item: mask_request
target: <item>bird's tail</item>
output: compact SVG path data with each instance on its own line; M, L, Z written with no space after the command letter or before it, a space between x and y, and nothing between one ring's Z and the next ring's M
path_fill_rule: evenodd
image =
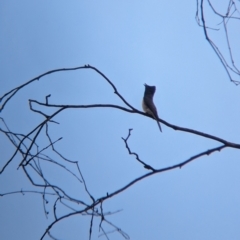
M162 130L159 122L156 120L159 128L162 133Z

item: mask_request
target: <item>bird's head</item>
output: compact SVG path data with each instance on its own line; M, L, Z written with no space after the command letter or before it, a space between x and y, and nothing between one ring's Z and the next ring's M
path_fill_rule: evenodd
M156 87L154 86L150 86L145 83L144 85L145 87L145 92L153 95L155 93L156 89Z

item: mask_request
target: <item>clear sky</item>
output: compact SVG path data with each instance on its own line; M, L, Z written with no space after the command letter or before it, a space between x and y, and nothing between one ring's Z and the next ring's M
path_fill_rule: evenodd
M143 84L155 85L157 89L154 99L160 118L172 124L208 133L232 142L240 143L240 116L239 107L240 99L239 88L230 82L225 70L204 36L203 30L195 21L196 1L62 1L22 1L11 0L0 2L0 63L1 75L0 96L15 87L49 70L60 68L75 67L89 64L99 69L114 83L118 90L131 105L140 110L144 88ZM156 240L160 239L211 240L240 239L240 151L232 149L225 149L220 152L214 153L196 160L182 168L149 177L104 203L104 212L122 210L121 212L108 216L109 220L129 235L131 239L143 240L147 239ZM199 153L222 144L218 142L184 132L176 131L162 124L163 133L159 132L156 122L149 118L136 114L132 114L112 108L67 109L54 119L61 125L51 124L49 130L53 139L64 138L55 146L64 156L78 162L90 192L97 199L122 187L134 179L148 172L133 157L129 155L121 138L127 136L129 127L133 129L129 143L132 151L138 153L141 159L155 168L167 167L181 162ZM44 102L46 95L51 94L49 101L53 104L95 104L99 103L124 105L103 78L91 69L83 69L78 71L55 73L42 78L21 90L11 99L0 114L5 120L12 131L26 134L42 121L44 117L29 111L28 98ZM46 220L41 194L14 194L0 198L0 239L40 239L46 228L53 220L53 209L54 199L50 197L46 206L49 216ZM88 239L90 219L88 216L73 216L54 226L51 231L57 239ZM22 158L18 154L8 167L0 176L0 193L35 189L27 179L22 169L16 170ZM53 183L61 185L70 195L90 203L83 186L61 170L43 163L46 176ZM239 40L240 42L239 21L229 29L236 65L240 66ZM211 32L222 50L227 53L226 42L221 24L207 11L208 22L221 30ZM15 149L4 135L0 133L0 170ZM99 231L99 219L95 219L92 239L98 239ZM42 148L48 144L43 131L37 142ZM124 239L117 232L109 235L110 239ZM62 206L58 208L59 216L70 211ZM34 179L40 181L38 177L32 172ZM106 230L111 230L110 226L105 225ZM50 109L40 108L49 113ZM5 128L0 121L0 128ZM222 10L223 4L218 10ZM47 235L44 239L50 239Z

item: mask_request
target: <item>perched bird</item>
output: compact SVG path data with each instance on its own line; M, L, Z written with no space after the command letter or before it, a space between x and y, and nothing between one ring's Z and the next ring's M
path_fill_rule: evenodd
M149 114L150 115L156 120L160 130L162 132L160 124L158 120L158 115L157 110L154 104L153 99L154 94L156 90L156 87L154 86L150 86L146 84L144 84L145 88L145 90L143 99L142 103L142 107L145 113Z

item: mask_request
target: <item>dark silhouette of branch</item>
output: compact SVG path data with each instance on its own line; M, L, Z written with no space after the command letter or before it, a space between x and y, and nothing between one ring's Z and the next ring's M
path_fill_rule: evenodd
M19 162L18 169L22 169L26 177L33 186L41 191L32 191L24 190L0 194L1 197L12 194L22 193L20 194L30 193L41 194L42 196L44 215L48 218L49 212L47 207L49 203L49 196L54 197L52 208L52 212L54 219L50 224L41 237L43 240L47 234L51 239L58 239L49 232L54 225L67 218L74 216L79 216L86 215L90 216L89 235L90 240L92 236L93 226L95 217L100 218L99 230L101 231L100 236L104 236L109 239L108 235L117 231L124 239L129 239L129 236L122 230L105 217L117 212L106 212L103 208L103 203L109 199L121 193L140 181L153 175L183 167L193 161L221 150L225 148L231 148L240 149L240 145L212 135L194 130L174 125L162 119L157 119L166 126L172 129L196 135L222 143L222 145L199 153L177 164L159 169L148 164L147 161L141 159L138 153L132 151L128 141L132 133L132 129L128 129L128 134L126 138L122 138L129 155L133 155L135 158L149 172L132 180L113 192L105 194L96 198L89 190L78 162L67 158L58 150L56 143L62 139L62 137L56 139L51 136L49 132L52 123L58 123L54 119L57 115L66 110L71 109L102 108L112 108L123 111L127 113L132 113L147 117L152 117L135 108L120 94L114 84L102 73L97 68L88 65L82 67L65 69L59 69L50 71L37 77L3 95L4 97L8 96L4 103L5 107L10 98L14 96L19 90L36 80L46 75L59 71L83 69L92 69L102 76L111 86L115 93L122 101L125 106L121 106L112 104L91 104L87 105L53 104L49 103L50 94L45 97L45 102L40 102L33 99L29 99L29 108L33 113L42 115L43 119L39 124L28 133L25 134L12 132L2 117L2 121L5 129L0 128L0 133L4 134L13 145L15 147L15 151L2 167L0 174L8 167L10 162L14 159L17 153L21 154L22 158ZM88 200L84 201L71 195L60 185L54 184L46 177L42 162L50 163L54 168L59 167L75 178L88 198ZM42 146L38 145L38 138L44 134L47 143ZM58 212L59 205L65 208L68 213L64 214ZM55 110L52 114L45 114L46 108L51 108ZM107 231L103 228L106 223L112 229ZM46 151L51 151L55 156L49 157ZM76 172L71 171L70 165L75 167ZM37 175L40 181L35 180ZM41 105L41 111L37 109Z
M19 86L11 90L3 95L0 99L1 101L6 98L6 99L3 103L1 107L1 111L2 111L7 103L18 91L35 81L39 81L42 77L49 75L53 73L64 71L71 71L78 70L86 67L84 66L79 66L81 67L67 68L63 68L52 70L51 70L40 75L34 78Z
M217 11L214 6L210 0L201 0L199 1L197 0L196 20L199 26L203 27L205 37L216 54L223 66L231 82L232 82L236 85L240 84L240 80L235 80L233 76L238 76L236 77L240 78L240 68L236 66L232 52L231 47L231 45L228 32L228 28L227 24L231 21L240 21L240 13L238 9L234 0L229 0L229 3L225 13L223 14ZM226 39L227 47L230 59L230 62L227 61L227 56L224 56L223 52L217 45L216 41L212 40L212 39L209 35L209 31L214 30L220 30L220 28L216 29L216 28L209 27L207 23L204 15L205 11L205 9L207 9L205 2L207 2L213 14L221 19L221 23L217 25L222 24Z
M131 131L134 129L129 129L129 132L127 138L123 138L122 136L122 138L125 143L126 149L127 147L128 152L130 155L134 155L135 156L137 161L141 163L144 167L145 168L149 170L155 171L155 169L149 165L147 164L138 157L140 156L136 153L131 151L131 149L129 147L127 142L130 136L131 136Z
M38 104L42 106L60 108L59 110L49 117L49 119L52 119L53 115L55 116L60 112L63 110L67 109L82 108L116 108L130 113L134 113L146 116L147 117L154 119L153 118L147 114L136 109L137 110L130 110L120 106L111 104L101 104L81 105L65 105L49 104L47 105L44 103L39 102L35 100L28 100L30 101ZM175 130L191 133L197 135L220 142L230 147L239 149L240 148L240 144L234 143L212 135L195 130L177 126L167 122L159 118L158 120L162 123L171 128Z

